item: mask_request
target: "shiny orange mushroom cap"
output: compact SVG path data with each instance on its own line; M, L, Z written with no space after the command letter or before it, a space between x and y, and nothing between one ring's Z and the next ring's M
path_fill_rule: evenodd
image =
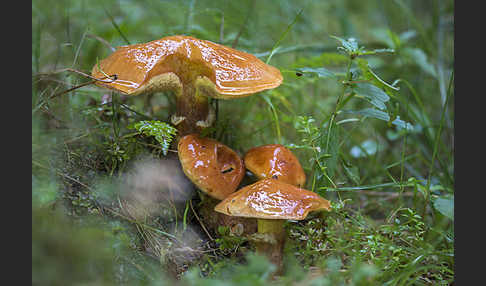
M107 75L116 75L116 80L105 79L103 83L98 80L97 85L113 89L126 94L135 95L147 91L170 90L179 89L186 84L190 84L202 91L205 96L224 99L229 98L241 97L279 86L283 79L281 73L277 68L266 64L254 56L250 54L208 41L186 36L165 36L164 38L146 43L122 46L106 58L92 68L92 77L103 78Z
M246 168L252 172L259 179L274 178L293 185L300 186L304 186L306 180L306 176L304 171L296 156L287 148L279 144L270 144L256 147L249 150L244 157L244 161Z
M275 179L269 178L244 187L236 192L228 196L215 207L215 211L231 216L251 217L261 219L282 219L301 220L305 219L309 212L313 211L324 210L328 211L331 210L330 202L315 193Z
M208 138L203 138L196 134L190 134L181 138L178 144L178 154L182 167L184 173L198 188L212 197L221 200L236 190L245 173L244 163L237 153L225 145L215 140Z

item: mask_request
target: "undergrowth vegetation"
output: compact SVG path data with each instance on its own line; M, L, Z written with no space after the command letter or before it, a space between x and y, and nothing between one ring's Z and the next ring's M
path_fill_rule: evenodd
M454 280L454 1L448 1L214 1L196 0L174 1L47 1L32 1L32 285L115 285L351 285L452 285ZM285 81L278 88L240 99L211 101L216 112L216 123L204 133L229 146L242 156L250 148L265 144L282 144L294 151L307 174L306 188L331 201L332 211L310 215L305 221L286 221L287 242L285 247L284 274L272 278L275 266L255 253L251 243L236 230L223 227L209 230L199 212L200 196L181 171L173 142L177 132L169 121L176 104L171 92L139 95L131 97L95 87L88 76L92 67L119 46L150 41L174 34L185 34L243 50L280 69ZM241 185L252 183L253 178L246 176Z

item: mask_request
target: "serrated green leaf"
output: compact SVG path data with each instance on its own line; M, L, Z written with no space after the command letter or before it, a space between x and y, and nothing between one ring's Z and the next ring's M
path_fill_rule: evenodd
M389 96L382 90L374 85L369 83L357 83L356 85L352 87L352 88L357 95L362 96L368 99L368 101L376 107L383 110L386 109L385 101L386 103L389 99Z
M298 68L296 69L296 73L300 73L305 76L312 77L327 78L331 77L335 77L335 76L334 72L322 67L318 68L302 67L304 68Z
M454 196L441 196L436 199L433 204L434 208L440 212L440 213L454 221Z

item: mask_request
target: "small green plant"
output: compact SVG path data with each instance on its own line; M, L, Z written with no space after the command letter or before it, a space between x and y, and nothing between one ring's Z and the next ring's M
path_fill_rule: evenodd
M297 117L295 126L298 132L302 133L306 136L302 140L304 146L313 150L313 174L312 189L321 192L328 189L339 189L334 178L340 161L344 162L343 167L347 174L356 184L356 172L353 173L352 167L340 155L340 150L342 135L341 124L353 121L361 121L367 118L379 119L387 122L389 126L395 125L398 129L413 130L413 125L400 119L396 112L389 113L390 100L397 97L396 92L400 89L393 84L389 84L377 76L363 56L385 53L393 53L394 49L375 49L367 52L364 47L360 47L354 38L344 39L332 35L341 45L336 48L347 56L348 62L345 73L334 72L324 67L314 68L305 67L296 69L297 75L324 78L332 78L341 84L342 90L337 99L334 108L329 117L320 124L320 128L314 125L313 117ZM353 97L366 101L371 106L356 110L343 108ZM346 118L338 121L338 115L348 115L357 116L363 118Z
M429 228L424 222L422 217L410 208L400 208L391 213L384 224L377 226L372 226L360 212L353 211L347 208L342 208L332 212L324 221L320 218L315 218L306 222L290 225L290 236L293 242L291 250L299 260L304 261L308 265L320 265L325 271L326 267L322 266L334 261L338 261L340 265L339 269L343 268L358 276L359 268L353 269L355 264L359 261L360 267L370 267L370 272L376 281L386 281L392 285L407 279L419 279L423 273L416 273L403 271L407 269L423 269L426 276L434 276L437 281L442 283L454 279L448 271L448 265L437 261L447 261L447 254L452 248L446 251L439 251L435 250L425 236ZM348 272L336 273L336 268L328 278L332 280L341 280L337 276L347 277ZM404 275L400 277L394 276L397 271ZM361 262L367 261L366 266Z
M251 253L248 253L245 257L246 263L235 263L235 261L227 263L220 268L218 272L209 277L204 277L200 275L199 269L193 268L186 272L182 279L183 285L193 286L206 285L248 285L263 286L271 283L271 275L275 270L275 266L268 261L265 257Z
M239 246L248 240L244 237L239 235L234 235L230 233L230 231L229 227L225 226L219 226L218 228L218 232L220 236L220 237L216 238L215 240L219 245L220 250L224 252L235 252L237 251Z
M167 155L170 145L173 139L177 132L177 129L169 124L160 121L154 120L149 121L139 121L127 127L131 129L136 129L139 133L145 136L154 136L157 142L161 145L164 156Z

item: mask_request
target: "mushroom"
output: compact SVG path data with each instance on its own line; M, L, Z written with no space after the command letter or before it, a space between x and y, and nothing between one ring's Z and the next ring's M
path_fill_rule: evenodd
M282 145L278 144L269 144L266 145L255 147L251 149L245 154L244 161L246 168L254 174L258 179L273 178L280 180L287 183L301 187L305 185L306 177L304 171L297 158L289 149Z
M244 176L245 170L243 160L229 147L213 139L200 137L198 134L190 134L180 138L178 145L178 154L184 174L203 192L200 193L202 202L200 209L200 213L205 223L214 229L219 225L228 226L239 234L243 233L252 233L256 231L256 220L229 217L214 211L214 206L236 190Z
M285 220L302 220L306 218L309 212L323 210L330 211L331 207L330 202L315 193L272 178L267 178L245 187L231 194L218 204L214 209L218 212L228 215L233 216L252 218L256 218L258 225L258 231L253 237L257 253L264 255L273 263L277 266L277 272L281 272L282 264L283 249L285 241L285 231L283 227Z
M189 134L180 139L178 145L178 154L182 167L184 173L199 189L215 199L222 200L235 191L243 178L245 170L243 162L236 152L227 146L213 139L200 137L198 134Z
M172 115L171 122L177 126L179 136L201 132L203 128L211 126L214 119L214 114L209 105L208 98L227 99L243 97L279 86L283 79L280 71L276 68L266 64L254 56L250 54L208 41L188 36L175 35L146 43L122 46L92 68L92 76L98 78L116 75L114 80L109 82L97 81L97 85L115 90L128 95L136 95L146 92L152 92L170 90L174 91L176 96L176 112Z

